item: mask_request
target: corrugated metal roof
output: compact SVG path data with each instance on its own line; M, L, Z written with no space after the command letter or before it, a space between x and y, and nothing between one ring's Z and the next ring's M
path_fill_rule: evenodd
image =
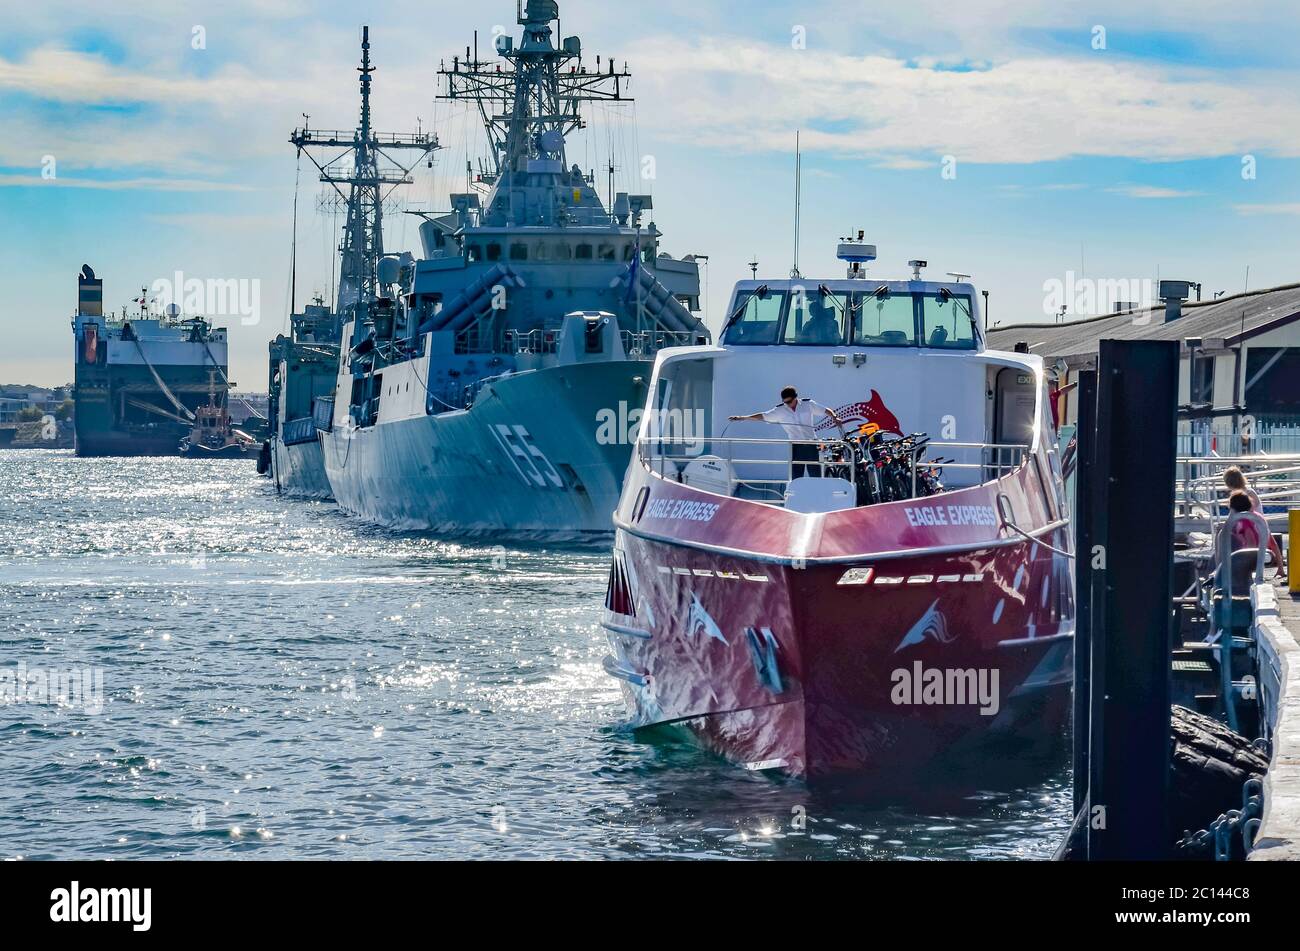
M993 328L988 331L989 347L1000 350L1013 350L1018 342L1028 343L1031 353L1051 360L1062 358L1082 358L1097 355L1101 339L1153 339L1180 340L1188 337L1225 338L1230 346L1244 338L1300 318L1300 283L1225 297L1216 301L1184 302L1182 318L1165 324L1163 304L1147 309L1059 324L1024 324Z

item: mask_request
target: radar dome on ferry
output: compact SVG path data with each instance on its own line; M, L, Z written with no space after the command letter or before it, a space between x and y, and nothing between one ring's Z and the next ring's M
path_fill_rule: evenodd
M168 317L173 318L180 316L181 312L181 309L179 305L173 302L165 306L165 312Z

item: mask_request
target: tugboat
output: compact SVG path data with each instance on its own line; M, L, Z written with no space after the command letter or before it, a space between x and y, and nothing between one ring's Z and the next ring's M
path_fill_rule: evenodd
M233 427L228 409L226 396L219 397L215 379L216 373L209 373L209 398L207 404L196 409L194 424L190 435L181 441L180 448L181 455L192 458L242 458L257 452L257 443L251 436Z
M849 275L839 280L746 280L736 285L720 345L664 350L658 356L635 450L615 517L617 532L603 624L612 647L604 668L621 683L635 728L674 725L749 770L774 770L809 779L850 774L883 786L991 740L1038 741L1057 735L1069 705L1075 605L1067 509L1044 368L1038 356L988 350L976 290L970 283L923 281L917 260L910 280L869 280L864 269L877 255L860 232L838 246ZM798 391L784 406L771 407L784 386Z

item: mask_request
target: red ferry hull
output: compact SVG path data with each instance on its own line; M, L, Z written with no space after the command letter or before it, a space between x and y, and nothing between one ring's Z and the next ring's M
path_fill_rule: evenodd
M990 545L960 544L972 531L897 523L897 505L859 509L819 520L811 558L778 556L775 551L801 549L780 534L791 513L713 497L716 520L674 527L674 537L654 537L653 512L699 517L701 493L643 475L652 502L622 507L605 624L614 650L606 669L620 679L637 728L671 723L687 728L709 749L751 769L774 769L811 778L854 772L889 782L964 750L975 752L993 738L1033 742L1058 736L1068 712L1072 668L1073 594L1069 560L1046 546L1068 549L1068 533L1047 502L1037 508L1024 471L998 483L961 492L938 501L995 503L999 493L1040 527L1038 544L985 526ZM713 523L733 535L725 546L709 544ZM653 506L653 497L664 494L686 506ZM859 580L870 570L868 583L841 583L855 566Z

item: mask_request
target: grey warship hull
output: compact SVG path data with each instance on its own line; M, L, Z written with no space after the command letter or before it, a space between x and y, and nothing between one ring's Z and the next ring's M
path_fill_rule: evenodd
M393 528L468 535L497 534L558 538L591 536L614 531L611 520L630 456L630 446L617 424L606 427L613 438L597 439L601 419L616 415L618 406L640 406L651 363L630 360L549 368L517 374L491 384L468 410L396 420L363 429L343 429L321 434L325 467L339 507L361 518Z
M328 501L334 498L325 471L322 447L314 432L311 441L288 443L277 433L271 439L271 471L277 491L290 497L308 500Z

